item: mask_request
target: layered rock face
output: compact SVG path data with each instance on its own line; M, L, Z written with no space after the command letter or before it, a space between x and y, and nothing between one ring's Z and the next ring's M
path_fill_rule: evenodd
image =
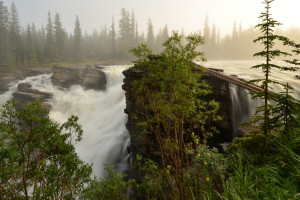
M52 99L53 95L52 93L44 92L34 89L32 89L32 85L28 83L20 83L18 86L18 90L14 93L13 94L14 99L16 99L20 102L19 103L17 108L24 108L28 102L33 101L37 99L41 101L42 103L42 107L49 110L51 109L51 104L47 103L48 100Z
M54 66L53 69L53 74L52 81L54 85L63 88L68 88L73 85L80 85L88 89L101 90L105 90L107 82L105 74L102 70L103 68L100 66L94 65L96 66L74 66L70 67L64 66L65 67L59 66Z
M101 90L105 90L107 82L105 73L102 70L103 68L99 66L74 66L70 67L54 66L53 69L53 74L52 79L53 85L63 88L67 89L73 85L80 85L88 89ZM13 97L19 100L18 108L23 108L30 101L37 99L41 101L43 107L47 109L51 109L51 104L46 103L53 98L53 93L44 92L34 89L32 89L32 85L29 83L19 83L17 91L13 93ZM37 73L32 75L38 75Z

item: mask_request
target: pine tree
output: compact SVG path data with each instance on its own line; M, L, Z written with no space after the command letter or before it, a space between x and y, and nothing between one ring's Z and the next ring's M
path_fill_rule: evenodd
M84 59L84 55L82 41L82 34L80 24L79 18L77 15L76 18L74 32L74 49L73 60L78 63L83 61Z
M270 124L278 130L280 130L284 135L288 137L290 135L288 131L292 128L299 128L299 124L298 124L296 115L298 111L299 113L300 107L300 101L295 99L291 94L294 92L292 92L293 88L287 83L284 87L284 92L281 92L277 94L274 94L273 98L276 102L276 105L271 110L271 116L274 116L270 120Z
M131 47L135 47L137 45L136 42L136 38L135 40L136 33L135 35L136 31L136 23L134 11L132 10L131 18L130 23L130 37L131 41L130 39L131 44L130 45Z
M10 44L9 39L9 29L8 31L9 23L9 13L7 9L8 8L4 6L2 1L0 1L0 67L8 67L12 65L14 60L12 56Z
M36 51L32 36L32 33L30 25L27 26L26 39L26 53L27 67L37 67L38 65L38 63Z
M152 49L154 48L155 38L154 34L153 25L151 21L151 19L149 19L148 22L147 34L147 38L146 43L149 48Z
M54 60L61 61L65 60L67 56L66 49L66 34L62 27L62 23L61 23L59 14L57 13L56 13L54 21L54 33L55 47L55 51L56 59Z
M264 101L264 105L258 108L257 113L250 121L253 123L262 121L260 125L264 136L268 136L271 130L275 128L271 122L273 111L272 112L273 106L268 102L273 98L274 100L274 93L270 92L270 84L276 84L285 85L276 81L270 79L271 71L272 69L287 70L292 70L289 68L279 66L271 62L276 58L283 55L284 56L291 55L287 53L280 50L274 49L275 40L283 41L287 38L274 34L274 28L281 24L275 20L271 17L270 8L270 4L275 0L264 0L264 5L266 3L265 12L261 13L259 18L262 19L262 23L255 26L261 30L262 35L253 41L256 42L261 42L264 46L264 50L253 55L256 57L261 57L265 58L265 63L260 64L252 67L253 68L261 68L264 74L264 79L256 79L250 82L261 83L263 87L263 91L254 94L253 98L262 98ZM264 116L256 115L260 113Z
M210 45L210 41L211 37L210 39L211 33L210 28L208 22L208 15L206 15L204 24L203 35L205 42L204 47L203 45L203 50L204 52L207 56L208 58L211 54Z
M53 24L50 11L48 13L48 22L46 28L46 43L44 49L45 47L45 57L46 61L51 62L53 62L55 59L56 58L55 45L54 37Z
M116 58L116 33L114 21L114 17L112 17L112 22L110 32L110 48L111 50L110 54L112 59Z
M124 7L121 10L121 18L119 21L119 54L121 58L125 58L125 59L129 57L129 53L127 52L131 49L130 42L130 19L129 14Z
M18 66L22 64L23 60L23 54L22 56L23 46L20 34L20 25L18 13L15 5L14 0L11 5L10 14L9 30L10 42L11 50L14 57L14 66Z
M283 41L284 45L287 45L293 48L292 52L296 55L299 55L300 53L300 44L298 44L291 40L287 38L286 38L284 42ZM291 60L286 60L284 61L295 66L291 68L291 71L296 71L300 70L300 60L298 59L295 59ZM300 79L300 75L295 75L295 78Z

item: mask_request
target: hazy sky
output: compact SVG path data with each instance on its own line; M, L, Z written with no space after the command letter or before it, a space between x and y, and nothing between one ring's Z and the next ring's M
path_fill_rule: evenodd
M102 25L111 26L111 18L113 15L118 22L121 8L125 8L129 11L134 10L139 25L140 31L146 30L147 24L147 20L151 18L155 31L164 26L164 24L168 24L169 30L173 29L180 30L184 27L185 33L194 32L202 28L206 13L209 17L209 23L214 24L220 28L221 34L231 33L234 21L239 24L241 22L243 27L246 28L259 22L257 18L263 10L263 5L260 0L14 0L18 10L23 27L27 23L35 22L37 26L45 25L47 21L47 14L49 9L53 16L57 12L61 15L61 19L64 27L69 32L73 31L76 13L79 16L83 32L87 31L91 32L95 29L99 30ZM272 5L272 12L275 19L284 24L285 29L292 26L300 28L300 0L276 0ZM2 0L6 6L10 7L12 0Z

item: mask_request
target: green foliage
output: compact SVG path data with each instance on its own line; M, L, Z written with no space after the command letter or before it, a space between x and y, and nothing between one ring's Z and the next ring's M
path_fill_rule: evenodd
M107 179L98 181L94 180L90 183L89 187L86 188L85 191L84 199L97 200L123 200L128 199L126 195L133 186L134 186L135 182L134 180L130 180L126 181L125 179L126 177L124 174L120 173L115 173L113 169L113 166L106 165L105 169L108 173L108 177Z
M280 50L274 49L275 42L276 40L283 41L289 40L285 37L274 34L274 28L280 24L270 16L270 4L274 0L264 0L263 3L266 4L266 11L261 14L262 23L255 26L260 29L262 36L258 37L254 42L259 42L264 45L264 50L253 55L255 56L262 57L266 59L264 63L251 67L254 68L260 68L264 74L264 79L256 79L249 82L252 83L260 83L263 89L259 92L254 93L252 97L255 99L259 98L264 100L264 105L259 107L254 115L247 124L257 126L257 129L246 134L244 138L238 139L240 144L249 149L256 150L256 152L263 151L267 151L269 145L272 145L278 136L280 134L284 132L287 136L287 131L289 126L295 123L294 117L295 113L299 108L299 101L294 98L290 95L290 91L292 88L288 85L271 79L271 74L273 69L277 69L283 71L293 71L296 69L292 67L281 66L271 63L277 57L291 55ZM280 85L286 91L283 93L275 93L270 91L271 85ZM256 144L256 149L251 147Z
M145 167L139 167L141 170L146 172L146 176L139 188L145 196L149 199L155 198L160 199L187 199L191 197L191 190L197 198L204 194L199 190L207 190L207 185L212 183L205 179L213 176L204 175L198 179L192 180L192 177L198 173L192 166L198 162L195 159L196 155L190 155L189 150L197 151L197 145L193 145L194 143L192 133L200 136L202 143L208 142L208 140L216 131L212 124L221 118L216 114L220 105L213 100L208 102L204 100L204 97L211 92L209 87L201 78L205 71L194 64L194 60L205 61L203 53L198 51L199 45L203 44L203 37L194 34L184 37L175 32L172 36L163 43L164 49L158 56L152 55L150 50L145 45L141 45L135 49L131 50L138 59L135 70L140 73L144 73L142 78L133 83L133 87L136 92L135 97L136 104L140 113L138 114L139 124L147 135L149 146L158 149L161 153L161 160L158 164L150 160L144 162ZM199 184L199 189L195 192L193 188L195 184ZM208 173L208 168L203 168L199 171ZM201 180L204 184L200 184Z
M241 150L234 152L230 158L229 168L227 178L223 185L224 189L222 199L240 199L242 200L247 199L251 200L252 199L299 199L299 193L300 189L299 184L300 171L299 170L300 161L299 152L295 151L299 146L299 131L298 134L294 134L294 139L297 140L297 147L295 150L295 144L292 140L286 141L284 145L279 143L275 144L273 148L273 154L269 154L264 156L258 155L254 155L246 151ZM257 162L259 158L261 162Z
M0 174L0 199L76 199L80 196L84 188L85 184L89 183L92 170L90 166L84 163L78 158L73 145L75 141L80 141L82 132L81 128L77 123L78 118L73 116L65 123L61 125L57 123L53 122L49 119L49 112L41 108L41 103L38 101L28 103L24 109L16 110L17 101L9 101L1 108L0 123L0 165L1 169Z

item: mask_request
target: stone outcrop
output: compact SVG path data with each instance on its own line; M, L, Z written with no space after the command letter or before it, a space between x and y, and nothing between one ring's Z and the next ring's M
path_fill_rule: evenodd
M0 94L7 91L9 87L11 82L25 79L26 77L37 76L37 75L50 73L52 72L52 68L48 67L43 67L38 68L23 68L12 71L7 70L6 72L0 72Z
M18 84L18 89L17 91L13 93L13 97L19 101L19 103L17 106L17 108L24 108L28 102L33 101L36 99L40 100L42 103L42 107L49 110L51 109L51 104L47 103L48 100L52 99L53 95L52 93L44 92L34 89L32 89L32 85L28 83L22 83Z
M105 74L102 70L103 68L100 66L94 65L96 66L71 66L73 67L67 66L54 66L53 69L53 74L52 81L54 85L63 88L68 88L73 85L80 85L88 89L101 90L105 90L107 82Z
M215 99L214 100L220 103L219 115L222 117L222 120L215 124L220 133L216 134L213 139L212 144L217 147L222 151L228 142L231 142L233 138L242 135L243 130L238 128L238 121L241 117L242 113L247 115L248 110L247 106L239 106L242 108L236 109L234 104L232 100L232 96L231 92L230 83L219 78L206 74L203 78L211 87L212 93L205 98L209 100ZM138 124L137 119L139 115L139 111L135 103L135 93L132 89L131 84L132 82L141 78L146 72L146 70L139 68L138 70L134 68L130 68L122 73L125 75L123 88L126 92L126 107L125 111L128 115L128 120L126 126L129 132L131 139L131 151L133 156L133 160L135 159L135 155L138 154L155 159L159 157L159 152L157 152L157 149L153 149L153 146L147 142L148 136L141 136L142 129ZM236 85L237 93L243 97L247 97L245 89ZM217 70L221 72L223 70Z

